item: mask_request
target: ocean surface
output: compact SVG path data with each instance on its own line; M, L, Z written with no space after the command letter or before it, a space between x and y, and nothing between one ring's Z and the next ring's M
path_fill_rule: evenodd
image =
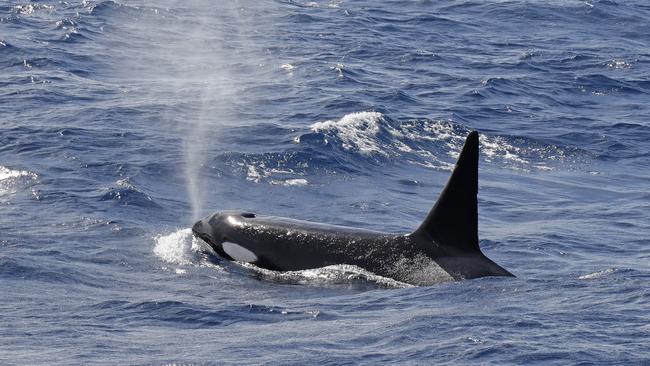
M650 5L644 0L464 1L285 0L281 1L0 1L0 365L146 364L427 364L650 365ZM408 233L420 224L445 183L468 131L480 131L479 234L482 252L518 277L488 278L415 287L347 265L282 274L224 261L192 237L189 229L195 220L217 210L233 209L396 233Z

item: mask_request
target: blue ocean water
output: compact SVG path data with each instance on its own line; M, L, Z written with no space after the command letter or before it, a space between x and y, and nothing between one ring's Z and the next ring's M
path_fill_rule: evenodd
M45 1L0 2L0 342L0 364L395 364L650 364L650 6L643 0L613 1L346 1ZM223 261L191 237L189 228L195 219L216 210L235 209L398 233L413 230L428 212L448 176L468 131L480 131L479 238L485 254L518 276L413 287L348 266L289 273L271 272Z

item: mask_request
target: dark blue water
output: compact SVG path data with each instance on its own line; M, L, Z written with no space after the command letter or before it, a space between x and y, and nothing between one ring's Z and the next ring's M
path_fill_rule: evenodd
M0 2L0 347L0 364L226 364L245 363L288 364L650 364L650 6L644 1L240 1L224 2L56 1ZM284 274L263 271L223 261L192 239L188 229L196 217L228 208L391 232L408 232L417 227L442 188L468 131L481 132L479 234L483 251L518 278L488 278L416 288L346 266Z

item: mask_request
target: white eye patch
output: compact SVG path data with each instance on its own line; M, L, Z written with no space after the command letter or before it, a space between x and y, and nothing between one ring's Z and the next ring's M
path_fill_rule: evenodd
M251 263L255 262L258 258L254 253L238 244L231 242L222 242L222 247L225 253L236 261Z

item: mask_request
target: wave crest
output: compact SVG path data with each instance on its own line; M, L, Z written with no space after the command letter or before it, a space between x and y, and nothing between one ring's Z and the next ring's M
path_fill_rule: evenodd
M433 169L452 170L467 134L472 130L448 121L417 119L396 122L378 112L358 112L346 115L339 120L314 123L310 127L313 132L321 134L323 143L337 146L346 151L367 156L374 156L395 161L403 161ZM584 152L553 145L549 145L528 139L518 137L481 134L480 146L483 159L514 170L553 170L559 168L562 163L580 161ZM306 134L298 137L295 142L309 144L319 139L311 134Z
M329 120L329 121L315 123L310 126L312 131L326 133L334 133L340 140L344 149L349 150L353 149L363 154L369 154L373 153L386 154L380 147L378 142L375 137L380 131L380 122L383 118L382 114L378 112L358 112L346 115L338 121Z
M408 164L436 170L451 171L471 129L450 121L423 119L411 119L396 121L379 112L365 111L348 114L337 120L328 120L311 124L308 132L303 131L291 139L291 131L276 134L287 144L284 150L262 153L224 153L215 164L222 164L223 172L241 176L252 182L291 186L303 186L313 184L307 177L328 174L363 173L374 167ZM525 137L482 133L480 139L481 159L495 167L519 171L573 170L587 164L591 158L589 152L576 148L546 143ZM251 135L263 135L251 130Z
M0 197L8 195L17 192L18 190L35 182L38 177L39 176L35 173L23 170L13 170L6 167L0 165Z

